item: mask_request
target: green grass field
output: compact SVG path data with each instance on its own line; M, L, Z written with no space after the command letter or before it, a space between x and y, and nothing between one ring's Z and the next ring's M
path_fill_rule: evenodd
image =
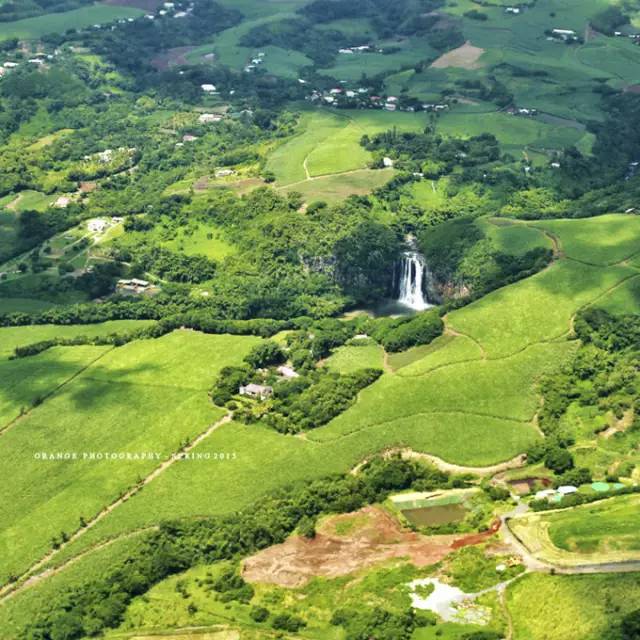
M559 638L563 640L613 640L621 636L615 634L623 616L637 608L640 601L640 584L636 573L575 576L553 576L541 574L529 574L508 588L507 601L514 626L514 637L518 640L549 640Z
M352 195L366 195L387 183L394 175L394 169L363 169L346 173L324 176L292 184L280 189L284 191L300 193L307 203L320 200L330 203L337 203Z
M267 168L275 173L278 185L288 185L303 181L308 178L356 170L365 168L372 156L358 144L365 133L370 135L387 130L395 126L399 131L422 130L427 120L425 114L396 114L380 111L332 111L325 109L304 112L301 118L298 135L275 150L268 158Z
M124 333L153 324L153 321L120 320L88 325L34 325L0 328L0 359L4 359L11 355L16 347L23 346L55 338L72 338L80 336L86 336L90 337L108 335L112 333ZM48 307L47 305L39 306L35 303L31 311L37 311ZM24 311L30 310L25 307Z
M157 459L96 461L84 456L93 452L112 453L157 453L162 460L188 438L192 438L220 418L223 412L209 402L207 392L221 366L238 362L260 338L203 335L195 332L176 332L159 339L131 343L120 348L82 347L52 350L38 357L5 363L7 377L22 389L47 380L47 376L30 374L29 367L38 365L38 358L56 357L59 353L88 354L82 362L73 365L77 374L78 365L90 365L43 403L22 418L2 436L0 447L7 462L5 469L10 482L3 483L0 540L1 556L12 559L3 566L2 580L12 573L21 571L50 546L51 538L63 531L70 533L77 528L81 516L88 520L160 463ZM39 452L77 454L77 460L43 460L36 457ZM65 377L72 371L66 364Z
M220 230L214 227L200 224L195 230L189 227L180 229L178 232L177 237L172 240L162 242L163 245L172 250L182 252L188 255L204 255L215 260L221 260L235 252L235 247L225 240Z
M55 304L45 301L36 299L22 298L14 298L2 297L0 300L0 314L8 313L21 312L30 313L37 312L54 307Z
M548 523L550 539L558 547L571 552L588 553L614 551L640 551L640 496L630 495L555 513L543 519Z
M78 29L97 24L107 23L120 18L137 17L145 12L136 8L101 4L97 4L62 13L53 13L31 18L0 24L0 40L15 37L23 39L34 39L50 33L62 32L72 28Z
M582 137L588 134L573 127L547 124L539 119L518 117L503 113L466 113L453 110L443 115L438 119L436 127L438 132L447 135L467 137L488 133L495 135L505 150L515 153L520 152L526 148L545 150L561 149L567 146L578 144Z
M639 255L640 247L638 240L640 233L640 216L628 215L610 214L587 219L578 224L570 220L561 220L547 221L536 225L561 238L563 249L567 257L590 265L605 266L615 264Z
M380 345L373 344L346 346L338 348L326 361L325 364L330 369L343 373L351 373L359 369L366 368L377 368L382 369L384 362L384 351Z

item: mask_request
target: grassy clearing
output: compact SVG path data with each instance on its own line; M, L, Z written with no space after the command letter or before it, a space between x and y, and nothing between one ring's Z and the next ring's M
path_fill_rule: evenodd
M222 411L211 404L206 391L222 366L238 363L259 338L203 335L195 332L178 331L157 340L140 341L110 351L57 393L35 409L0 440L8 481L3 484L0 495L2 507L0 533L0 553L11 560L3 565L2 579L19 571L46 552L52 538L62 531L70 532L76 529L81 516L88 520L140 478L145 476L183 442L192 438L221 417ZM84 456L93 452L153 454L142 459L93 460ZM35 457L40 452L77 454L77 460L42 460ZM67 348L72 354L77 349L97 349L84 347Z
M369 153L360 146L359 141L365 133L370 135L395 127L401 131L422 129L426 122L425 114L396 114L379 111L370 112L341 110L338 112L322 109L303 113L301 118L298 135L274 151L268 159L267 168L275 173L278 184L282 186L305 180L308 176L320 176L365 168L371 157Z
M162 242L163 245L175 251L180 251L188 255L204 255L215 260L221 260L230 255L234 254L236 250L235 247L225 240L220 230L213 226L203 225L199 225L195 230L190 228L178 230L178 236L171 240Z
M394 169L371 170L367 169L357 171L315 178L285 187L285 191L293 191L301 193L306 202L312 202L316 200L322 200L329 203L339 202L351 195L365 195L387 183L394 175Z
M562 220L546 221L535 225L560 237L563 249L567 257L590 264L604 266L615 264L640 253L640 246L638 240L640 233L640 216L619 214L610 214L578 221L572 220Z
M565 640L613 640L622 617L637 607L640 600L640 583L636 574L613 574L574 576L553 576L541 574L529 574L508 588L507 601L514 625L514 638L521 640L547 640L558 638Z
M479 218L477 223L494 244L499 251L513 255L520 255L537 248L551 249L553 245L552 241L539 230L524 224L513 224L507 223L502 219L493 218L495 219Z
M380 74L386 75L398 69L414 66L418 62L425 60L433 60L438 57L438 53L429 46L425 38L412 37L400 42L394 40L387 43L379 43L384 46L388 45L398 50L391 53L372 53L349 55L339 55L332 67L321 69L320 73L342 80L357 82L361 77L364 69L370 77Z
M557 547L571 552L586 553L617 551L640 551L640 496L630 495L555 513L543 519L548 523L550 538Z
M15 37L23 39L34 39L50 33L64 32L68 29L74 28L79 29L96 24L106 23L121 18L138 17L145 12L136 8L111 5L106 5L98 3L78 9L61 13L53 13L31 18L0 24L0 40Z
M341 347L334 352L326 361L325 365L329 368L338 372L347 374L363 368L383 368L384 360L384 351L380 345L371 342L371 344L353 345Z
M43 211L54 202L58 198L58 194L46 194L32 190L25 190L15 195L11 202L7 203L7 208L18 212L30 210Z

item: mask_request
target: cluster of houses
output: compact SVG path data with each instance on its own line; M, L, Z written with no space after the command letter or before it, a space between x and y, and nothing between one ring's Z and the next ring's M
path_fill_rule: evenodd
M50 60L54 58L53 54L37 53L23 62L40 67L44 67L46 60ZM0 65L0 78L3 77L14 69L20 66L21 63L14 61L8 60Z
M249 384L240 386L238 391L239 395L260 400L265 400L273 395L273 387L271 386L251 383ZM292 367L285 365L281 365L276 370L281 380L291 380L299 377L299 375Z
M533 117L538 114L538 110L533 108L527 108L511 107L506 111L511 115L526 117Z
M548 41L559 41L567 43L578 42L579 38L575 31L570 29L563 29L555 28L547 32L548 35L547 38Z
M408 100L401 99L395 96L386 96L370 95L368 88L349 89L342 87L338 87L327 90L313 90L305 99L311 102L338 108L357 108L380 109L391 112L400 111L412 112L419 111L432 111L439 112L449 109L449 105L445 103L419 103L412 99Z
M158 9L157 14L160 17L170 16L176 19L189 17L193 13L194 7L194 2L184 3L179 3L168 1L163 3L162 8ZM145 19L153 20L157 17L153 14L146 14Z
M115 153L126 153L131 156L136 152L136 148L119 147L119 148L115 150L111 149L107 149L92 155L87 155L83 156L84 161L96 160L103 164L107 164L111 162L114 158Z
M255 57L251 58L249 62L245 65L244 70L246 73L250 73L254 71L261 65L264 63L265 56L265 52L259 52Z
M113 216L109 219L103 218L98 218L90 219L87 223L87 228L90 233L98 234L102 234L109 228L115 225L123 222L124 218L119 216Z
M508 6L506 7L505 8L505 13L515 15L521 14L522 10L520 7Z
M635 45L636 44L640 44L640 34L636 33L632 34L625 34L622 32L618 31L614 31L614 36L619 37L628 37L628 38L633 40Z
M372 52L373 48L369 45L362 45L358 46L340 48L338 51L339 54L344 54L348 55L352 54L361 53Z

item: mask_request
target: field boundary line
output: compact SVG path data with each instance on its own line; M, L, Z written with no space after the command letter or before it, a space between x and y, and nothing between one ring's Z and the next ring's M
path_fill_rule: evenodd
M51 566L36 574L29 577L15 589L10 592L3 600L4 601L38 584L44 580L57 575L95 552L99 551L125 539L132 538L154 530L158 530L159 525L152 525L138 529L110 538L104 540L84 549L79 553L64 560L61 564Z
M524 467L526 460L526 454L520 454L508 460L491 465L485 466L472 466L460 465L448 462L442 458L432 454L416 451L409 447L398 447L394 448L388 448L375 455L390 456L398 452L403 459L413 459L426 460L438 468L443 471L454 473L472 473L476 475L494 475L501 472L509 470ZM368 456L349 471L351 475L356 475L359 471L372 457Z
M78 370L72 375L43 396L40 403L35 406L33 406L23 413L17 416L1 428L0 429L0 437L11 429L24 418L30 415L33 411L44 403L48 399L55 394L62 388L71 382L105 356L116 348L115 346L111 346L89 363Z
M13 582L5 585L0 589L0 604L18 590L21 584L28 580L31 575L43 567L64 549L84 535L88 531L105 518L119 506L137 494L146 486L181 459L181 454L187 454L216 430L225 424L230 422L232 418L231 414L227 413L188 443L181 447L169 458L153 469L146 477L129 489L123 494L100 511L92 518L86 522L85 526L78 529L63 543L57 548L50 551L38 560Z
M350 437L370 429L379 427L399 421L422 416L453 415L464 415L482 418L487 418L507 422L514 423L525 426L531 426L531 420L495 415L491 413L467 411L459 409L453 409L449 410L443 410L423 411L409 414L374 423L367 424L358 428L352 430L347 433L339 434L335 437L326 439L319 440L305 437L304 440L318 445L322 445L333 442L336 442L344 438Z

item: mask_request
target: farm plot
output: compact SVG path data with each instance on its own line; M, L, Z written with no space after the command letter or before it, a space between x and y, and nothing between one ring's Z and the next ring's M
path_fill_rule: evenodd
M636 551L640 558L640 496L632 495L606 500L601 502L561 511L543 517L543 522L548 523L550 540L559 548L568 551L582 554L600 553L606 556L609 552L622 551Z
M96 4L74 10L61 13L53 13L36 17L0 24L0 40L16 37L23 39L34 39L50 33L63 32L72 28L80 29L91 25L109 22L121 18L138 17L144 13L141 9L133 7L118 6L96 3Z
M640 600L640 585L637 574L612 574L573 576L554 576L536 573L527 575L509 587L507 593L507 602L514 626L514 638L529 640L546 640L552 638L561 638L565 640L602 640L609 637L608 631L618 628L623 617L637 608Z
M569 220L556 220L537 223L535 226L560 237L564 253L570 258L593 265L604 266L616 264L622 261L640 254L640 216L616 214L609 214L577 221Z
M183 330L159 339L136 342L111 351L25 417L2 436L0 443L7 480L1 489L0 554L4 559L1 576L3 582L11 574L21 572L50 548L52 538L75 531L81 517L88 521L167 458L185 442L203 431L222 416L223 411L212 406L206 391L222 365L238 363L259 338L209 336ZM103 454L102 460L93 455Z
M0 361L0 378L4 382L0 387L0 431L4 429L22 413L30 409L58 387L68 381L107 352L109 347L84 346L75 348L63 347L54 348L37 356L11 361Z
M296 137L276 149L268 159L267 168L275 173L278 186L291 185L295 183L297 190L302 190L302 182L309 178L355 171L365 168L372 156L360 146L360 139L365 134L371 135L395 127L400 131L421 130L426 122L426 116L418 114L395 114L379 111L374 112L348 111L344 110L337 113L325 110L304 113L299 126L300 132Z
M438 119L436 127L439 132L446 135L468 137L488 133L494 134L505 149L514 152L520 152L524 149L530 147L543 150L558 149L577 144L586 133L570 126L560 126L547 124L539 119L518 117L503 113L468 113L453 111L443 115Z
M476 303L448 315L451 328L461 333L474 336L492 358L499 358L520 351L537 342L557 340L569 334L571 319L580 308L592 303L638 272L629 267L616 266L605 269L569 261L560 261L542 272L513 286L494 291ZM494 313L498 308L502 309L500 314Z

